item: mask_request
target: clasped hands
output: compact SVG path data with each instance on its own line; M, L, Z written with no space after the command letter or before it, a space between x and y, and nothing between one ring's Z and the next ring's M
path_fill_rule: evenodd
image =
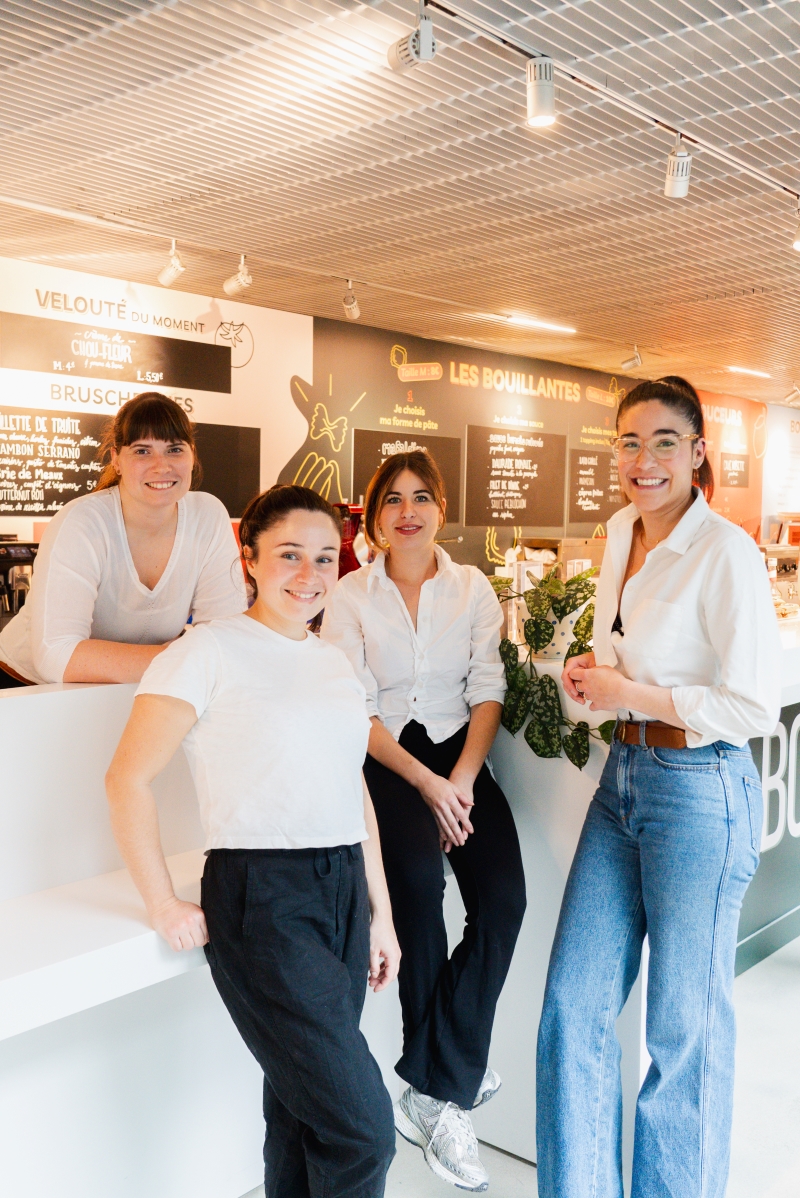
M579 704L588 704L590 711L614 711L631 706L626 697L631 685L630 680L610 666L596 666L594 653L587 653L568 659L562 674L562 684L567 695Z
M462 846L474 829L470 819L471 810L474 804L473 793L474 778L456 768L447 779L430 771L423 784L418 789L433 814L437 824L441 848L447 853L454 845Z

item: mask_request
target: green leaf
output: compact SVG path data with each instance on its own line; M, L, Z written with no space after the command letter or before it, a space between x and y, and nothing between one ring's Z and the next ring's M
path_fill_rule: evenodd
M584 644L591 644L593 633L593 622L595 610L595 603L588 603L584 610L575 622L573 629L573 633L576 639Z
M552 597L564 597L567 593L566 586L558 577L549 577L544 585L546 589Z
M590 646L578 640L573 640L570 645L565 655L564 661L566 662L570 659L592 651Z
M568 759L578 768L582 770L589 760L590 749L589 738L589 725L584 722L579 722L574 730L562 738L563 748Z
M503 726L514 736L522 727L528 714L530 703L530 695L527 685L521 689L509 689L506 694L501 721Z
M518 646L508 639L505 638L500 641L499 653L507 674L509 670L516 668L519 663Z
M509 689L515 691L522 691L527 687L529 679L524 667L519 666L511 670L506 671L507 680Z
M524 737L528 745L537 756L544 758L555 758L561 756L561 739L558 727L542 725L532 719L528 724L525 730Z
M533 618L525 621L524 626L524 633L527 644L536 652L540 652L552 641L554 633L554 625L547 619Z
M512 579L498 576L489 576L489 581L495 592L498 596L503 590L510 588Z
M554 598L552 603L553 611L558 620L562 620L585 603L595 595L596 585L590 580L586 580L573 587L572 583L576 580L570 580L563 598Z
M599 572L599 567L593 566L588 570L574 576L566 582L567 589L581 583L586 580L596 576Z
M529 612L532 617L540 619L546 617L551 605L551 596L544 586L539 587L528 590L524 593L524 598Z
M553 727L558 732L559 727L564 721L559 692L555 679L548 674L544 674L539 677L537 687L532 691L531 712L532 718L540 725Z
M612 743L614 731L616 726L616 720L611 719L600 724L597 730L605 743L610 745Z

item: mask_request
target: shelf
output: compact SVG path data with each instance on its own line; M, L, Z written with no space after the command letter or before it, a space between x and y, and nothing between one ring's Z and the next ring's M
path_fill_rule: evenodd
M204 966L206 957L201 949L174 953L148 924L144 906L126 869L0 902L0 1041ZM179 897L199 902L199 883L205 859L202 850L193 850L166 859Z

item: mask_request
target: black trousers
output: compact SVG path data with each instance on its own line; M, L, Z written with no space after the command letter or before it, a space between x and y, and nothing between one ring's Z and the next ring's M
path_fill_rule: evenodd
M405 1047L395 1071L415 1088L434 1097L471 1109L486 1068L496 1005L508 971L526 905L524 874L516 828L506 798L484 764L474 785L473 832L463 846L450 849L449 858L466 910L464 937L449 959L443 911L444 874L436 820L417 790L399 776L368 756L363 770L376 811L395 927L402 952L399 979ZM467 735L467 726L445 741L434 745L421 724L411 721L402 732L399 744L438 775L448 776L458 760Z
M376 1063L359 1028L369 968L369 910L362 848L358 845L327 849L289 850L212 850L206 859L201 900L210 933L206 953L216 987L244 1041L264 1071L265 1185L267 1198L381 1198L395 1146L392 1106Z

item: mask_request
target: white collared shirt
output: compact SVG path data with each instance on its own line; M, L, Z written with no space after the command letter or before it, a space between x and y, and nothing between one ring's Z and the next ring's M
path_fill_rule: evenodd
M640 514L633 504L614 515L608 523L608 539L597 589L593 645L597 664L615 667L634 682L670 688L676 712L687 728L687 745L695 748L721 740L742 747L751 737L773 733L780 711L782 649L764 561L753 541L744 531L710 509L702 494L695 489L695 501L666 539L649 552L640 571L622 587L631 547L633 526ZM647 719L643 713L620 711L620 718ZM619 609L623 634L611 630Z
M476 567L456 564L442 548L436 545L437 574L421 586L416 630L397 585L386 575L384 554L378 553L375 562L341 578L325 611L321 636L343 649L367 692L368 716L378 716L396 740L408 722L414 720L423 725L434 744L446 740L468 721L471 707L488 700L503 703L506 687L499 649L503 612L489 581Z

